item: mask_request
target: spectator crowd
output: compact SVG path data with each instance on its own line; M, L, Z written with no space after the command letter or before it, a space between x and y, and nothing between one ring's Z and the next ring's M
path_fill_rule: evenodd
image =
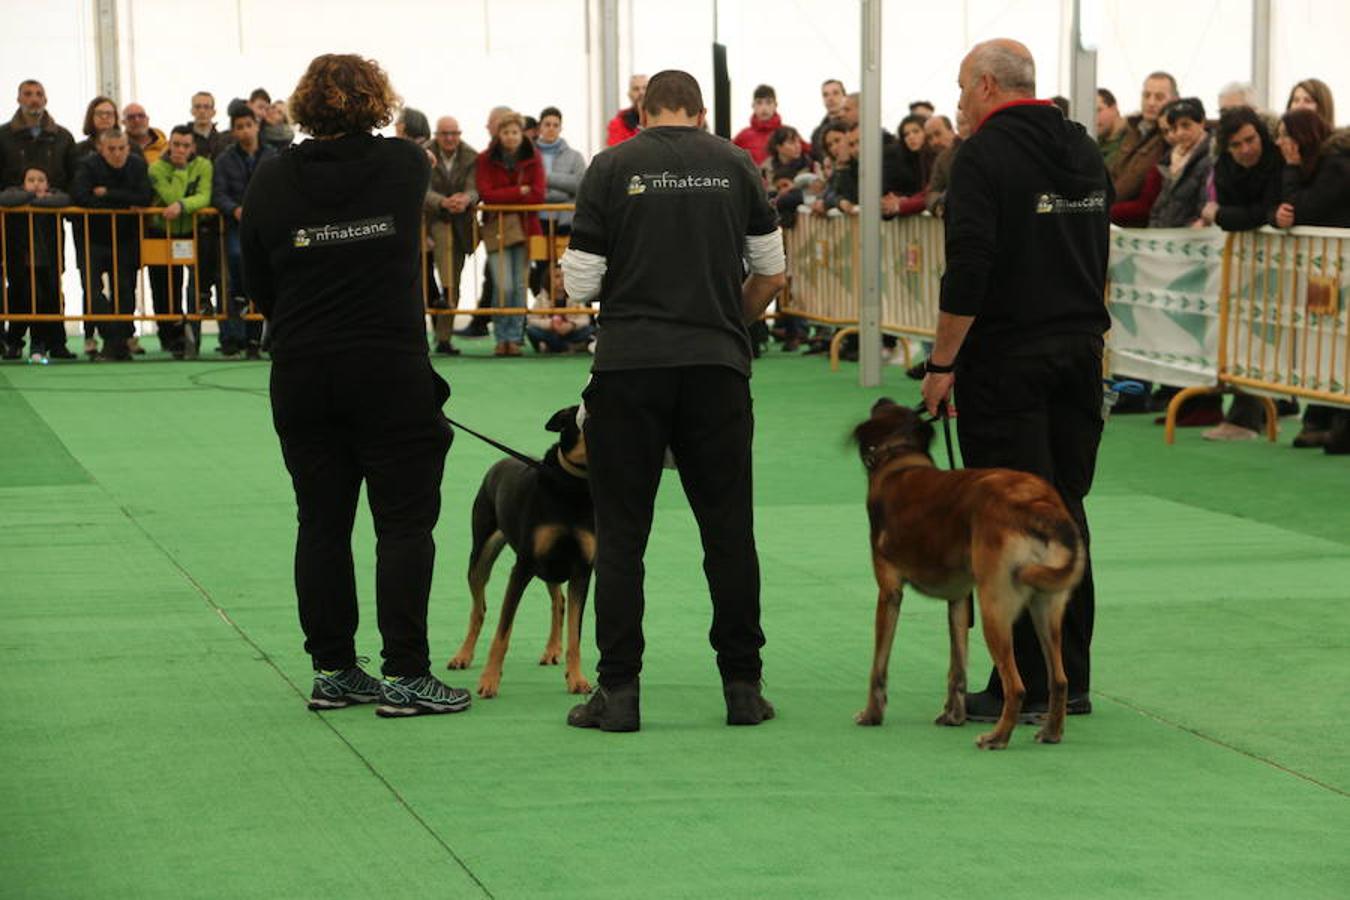
M6 216L4 276L8 311L57 314L64 242L53 215L27 210L74 206L90 212L69 215L86 314L134 313L141 248L137 206L163 209L143 224L147 237L196 238L196 265L155 263L146 267L154 312L169 317L220 310L225 316L218 350L226 357L258 357L265 348L261 324L250 318L239 267L238 226L249 181L257 167L295 142L285 103L261 88L227 103L225 130L217 130L215 97L205 90L191 96L190 121L164 129L152 125L145 107L100 96L89 101L78 141L49 115L43 84L29 79L19 85L17 111L0 132L0 205L21 209ZM1227 85L1213 107L1182 92L1174 76L1157 70L1143 80L1137 112L1125 114L1111 89L1096 91L1096 138L1113 186L1111 220L1135 228L1218 228L1229 231L1310 225L1350 228L1350 129L1337 129L1332 91L1316 77L1296 83L1279 112L1259 109L1249 85ZM568 303L551 261L570 231L571 212L531 207L573 202L588 162L563 138L563 112L550 105L533 118L501 105L489 112L483 150L471 145L453 114L431 120L413 107L402 109L395 133L424 147L431 176L425 203L427 296L436 353L455 355L453 321L464 264L482 242L487 258L479 306L530 309L531 314L478 317L459 335L493 334L497 356L519 356L527 344L537 352L583 352L593 339L591 317L552 313ZM802 217L849 217L874 201L884 218L926 214L942 218L953 160L974 124L917 99L893 132L883 128L881 197L861 197L859 97L836 78L821 84L822 118L807 131L784 122L774 87L763 83L753 90L749 122L732 140L754 160L784 228L794 227ZM1181 424L1210 426L1211 439L1253 438L1263 426L1261 405L1241 396L1225 417L1217 397L1194 400L1182 412ZM3 335L4 359L74 359L61 321L10 322ZM129 321L85 322L83 351L92 358L124 361L142 351ZM1295 445L1350 452L1345 414L1311 404ZM200 321L168 318L156 322L161 345L176 358L192 358L201 346ZM633 75L628 84L628 103L607 124L610 146L637 135L646 76ZM786 351L825 349L827 333L791 316L779 316L772 333ZM1118 411L1157 411L1175 390L1161 385L1156 393ZM194 215L211 206L219 217Z

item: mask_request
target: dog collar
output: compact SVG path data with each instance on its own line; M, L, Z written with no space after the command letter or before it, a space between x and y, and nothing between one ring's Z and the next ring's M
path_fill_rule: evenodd
M577 466L565 457L560 447L556 450L556 456L560 466L566 473L574 477L582 479L588 479L588 473L586 468Z
M882 464L907 453L918 455L928 459L931 466L932 464L931 457L911 444L904 442L899 442L891 444L884 444L878 447L869 447L863 454L863 461L865 468L869 471L874 471Z

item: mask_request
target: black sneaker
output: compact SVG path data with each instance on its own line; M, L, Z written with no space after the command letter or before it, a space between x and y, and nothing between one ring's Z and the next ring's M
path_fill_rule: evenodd
M433 676L429 674L415 677L386 677L379 683L383 702L376 709L377 716L386 717L407 717L425 714L455 713L466 710L472 705L469 691L446 685Z
M260 345L253 343L248 343L246 350L246 358L251 361L261 360L261 350Z
M608 732L634 732L640 729L639 695L639 683L635 681L610 689L599 685L586 703L575 706L568 712L567 725L580 728L596 728Z
M453 346L449 341L442 341L435 344L434 352L438 355L456 356L461 355L461 351Z
M351 705L375 702L381 698L381 683L358 666L337 670L316 670L308 708L312 711L344 708Z
M966 695L966 712L967 720L977 722L996 722L1002 714L1003 698L989 691L984 691ZM1048 712L1048 699L1024 700L1017 721L1022 724L1031 724L1045 717ZM1091 713L1092 709L1089 694L1069 695L1066 704L1066 715L1086 715Z
M61 345L51 349L48 354L49 358L56 359L68 360L77 358L77 355L69 350L66 346Z
M776 717L773 705L762 696L760 682L729 681L724 684L723 691L726 704L728 725L757 725Z

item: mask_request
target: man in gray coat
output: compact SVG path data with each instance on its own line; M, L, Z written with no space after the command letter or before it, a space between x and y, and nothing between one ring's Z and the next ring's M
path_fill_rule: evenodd
M429 185L424 204L434 245L433 254L442 289L442 299L447 309L458 308L460 280L465 259L474 249L473 215L478 199L475 176L477 151L463 141L459 123L454 117L446 116L438 120L430 150L434 158ZM452 346L453 315L433 316L437 354L452 355L456 352Z

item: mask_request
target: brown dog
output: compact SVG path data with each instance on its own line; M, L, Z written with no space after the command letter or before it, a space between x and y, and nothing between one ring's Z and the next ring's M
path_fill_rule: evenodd
M880 725L885 711L888 664L905 583L949 603L950 662L946 705L936 724L964 724L968 634L972 587L978 594L983 633L1003 686L1004 706L994 730L977 738L981 749L1004 749L1015 726L1025 691L1014 660L1011 628L1024 609L1030 611L1046 661L1050 687L1048 716L1035 738L1042 743L1058 743L1062 738L1068 685L1061 660L1061 627L1065 607L1084 570L1084 554L1080 535L1056 490L1038 476L1006 469L937 470L929 452L934 429L915 412L883 397L853 433L869 478L867 503L874 571L879 590L875 624L875 647L867 706L855 718L860 725Z

